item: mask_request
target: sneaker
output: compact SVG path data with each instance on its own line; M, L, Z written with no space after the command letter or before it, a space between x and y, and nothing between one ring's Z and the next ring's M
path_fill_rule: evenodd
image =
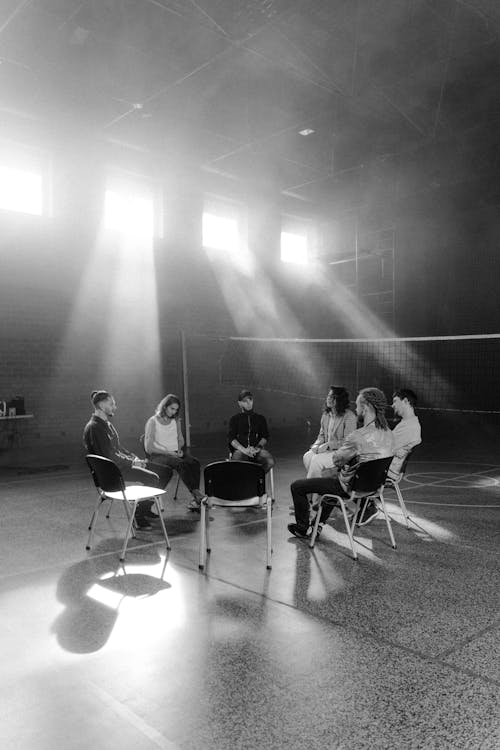
M291 523L293 524L288 524L288 529L290 533L299 538L307 539L310 537L309 528L304 529L304 528L299 526L295 523Z
M318 526L316 537L317 540L320 536L323 529L324 524L321 521ZM315 522L315 518L314 518L311 523L311 534L312 536L312 531L314 527Z
M142 515L142 519L143 518L149 521L150 520L159 520L159 515L151 510L147 510L149 511L145 511Z
M151 530L152 526L148 519L143 517L137 518L136 516L135 521L136 525L138 529L145 530Z
M200 511L201 501L199 501L193 498L191 502L188 504L187 509L190 511L200 513Z
M361 526L367 525L371 522L377 517L379 512L374 502L369 502L364 506L364 510L360 509L357 516L356 525Z

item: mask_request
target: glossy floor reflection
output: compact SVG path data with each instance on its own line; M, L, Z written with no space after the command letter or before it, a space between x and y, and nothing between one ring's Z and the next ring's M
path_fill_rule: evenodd
M0 636L3 647L2 700L2 749L29 750L98 748L102 750L212 750L301 748L351 750L378 748L497 749L500 745L499 591L500 465L470 465L417 461L403 489L414 524L408 531L393 496L388 495L398 549L391 549L384 523L377 521L357 533L360 561L353 563L341 525L332 520L314 550L286 533L290 517L288 484L301 473L297 459L281 458L275 471L279 495L273 517L273 570L265 570L265 514L260 510L212 511L212 553L205 573L198 572L198 519L186 511L186 496L167 501L166 518L173 551L167 556L160 532L144 532L131 544L125 565L119 565L118 554L125 526L121 508L114 509L110 520L100 517L93 553L85 554L87 527L95 496L89 477L78 470L31 476L3 475L0 480L3 502Z

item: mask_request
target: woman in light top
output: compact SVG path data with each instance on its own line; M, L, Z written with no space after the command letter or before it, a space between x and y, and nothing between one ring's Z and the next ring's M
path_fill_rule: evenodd
M328 392L323 413L321 419L319 434L311 448L304 454L303 459L307 474L307 478L313 478L321 477L324 470L329 469L333 470L331 451L338 449L348 435L356 429L356 417L349 407L349 393L343 386L331 386Z
M193 496L193 500L189 507L192 511L198 509L203 495L200 491L200 462L188 453L184 452L183 448L185 443L180 422L180 400L175 394L168 394L159 402L154 415L146 422L144 446L146 453L150 455L152 461L166 465L177 471L180 477Z

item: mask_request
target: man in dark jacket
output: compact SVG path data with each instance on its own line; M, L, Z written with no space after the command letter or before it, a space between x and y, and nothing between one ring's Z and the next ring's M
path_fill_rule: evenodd
M253 395L248 389L243 389L238 396L239 413L231 417L229 424L228 440L232 460L252 461L261 465L266 473L273 467L275 462L273 456L265 448L269 435L267 424L265 417L253 411Z
M172 476L172 470L168 467L139 458L121 445L118 434L111 422L116 410L116 403L114 397L108 392L104 390L92 391L91 401L95 411L83 431L83 442L87 453L98 455L112 460L119 468L125 481L156 487L165 488ZM150 520L158 518L151 511L153 503L144 501L138 504L136 512L136 522L139 528L151 528Z

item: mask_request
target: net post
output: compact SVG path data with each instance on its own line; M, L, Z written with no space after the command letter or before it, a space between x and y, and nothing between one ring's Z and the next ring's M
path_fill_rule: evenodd
M190 421L189 398L188 369L187 360L186 338L184 330L181 330L181 342L182 364L183 393L184 411L185 421L186 443L188 449L191 445L191 428Z

